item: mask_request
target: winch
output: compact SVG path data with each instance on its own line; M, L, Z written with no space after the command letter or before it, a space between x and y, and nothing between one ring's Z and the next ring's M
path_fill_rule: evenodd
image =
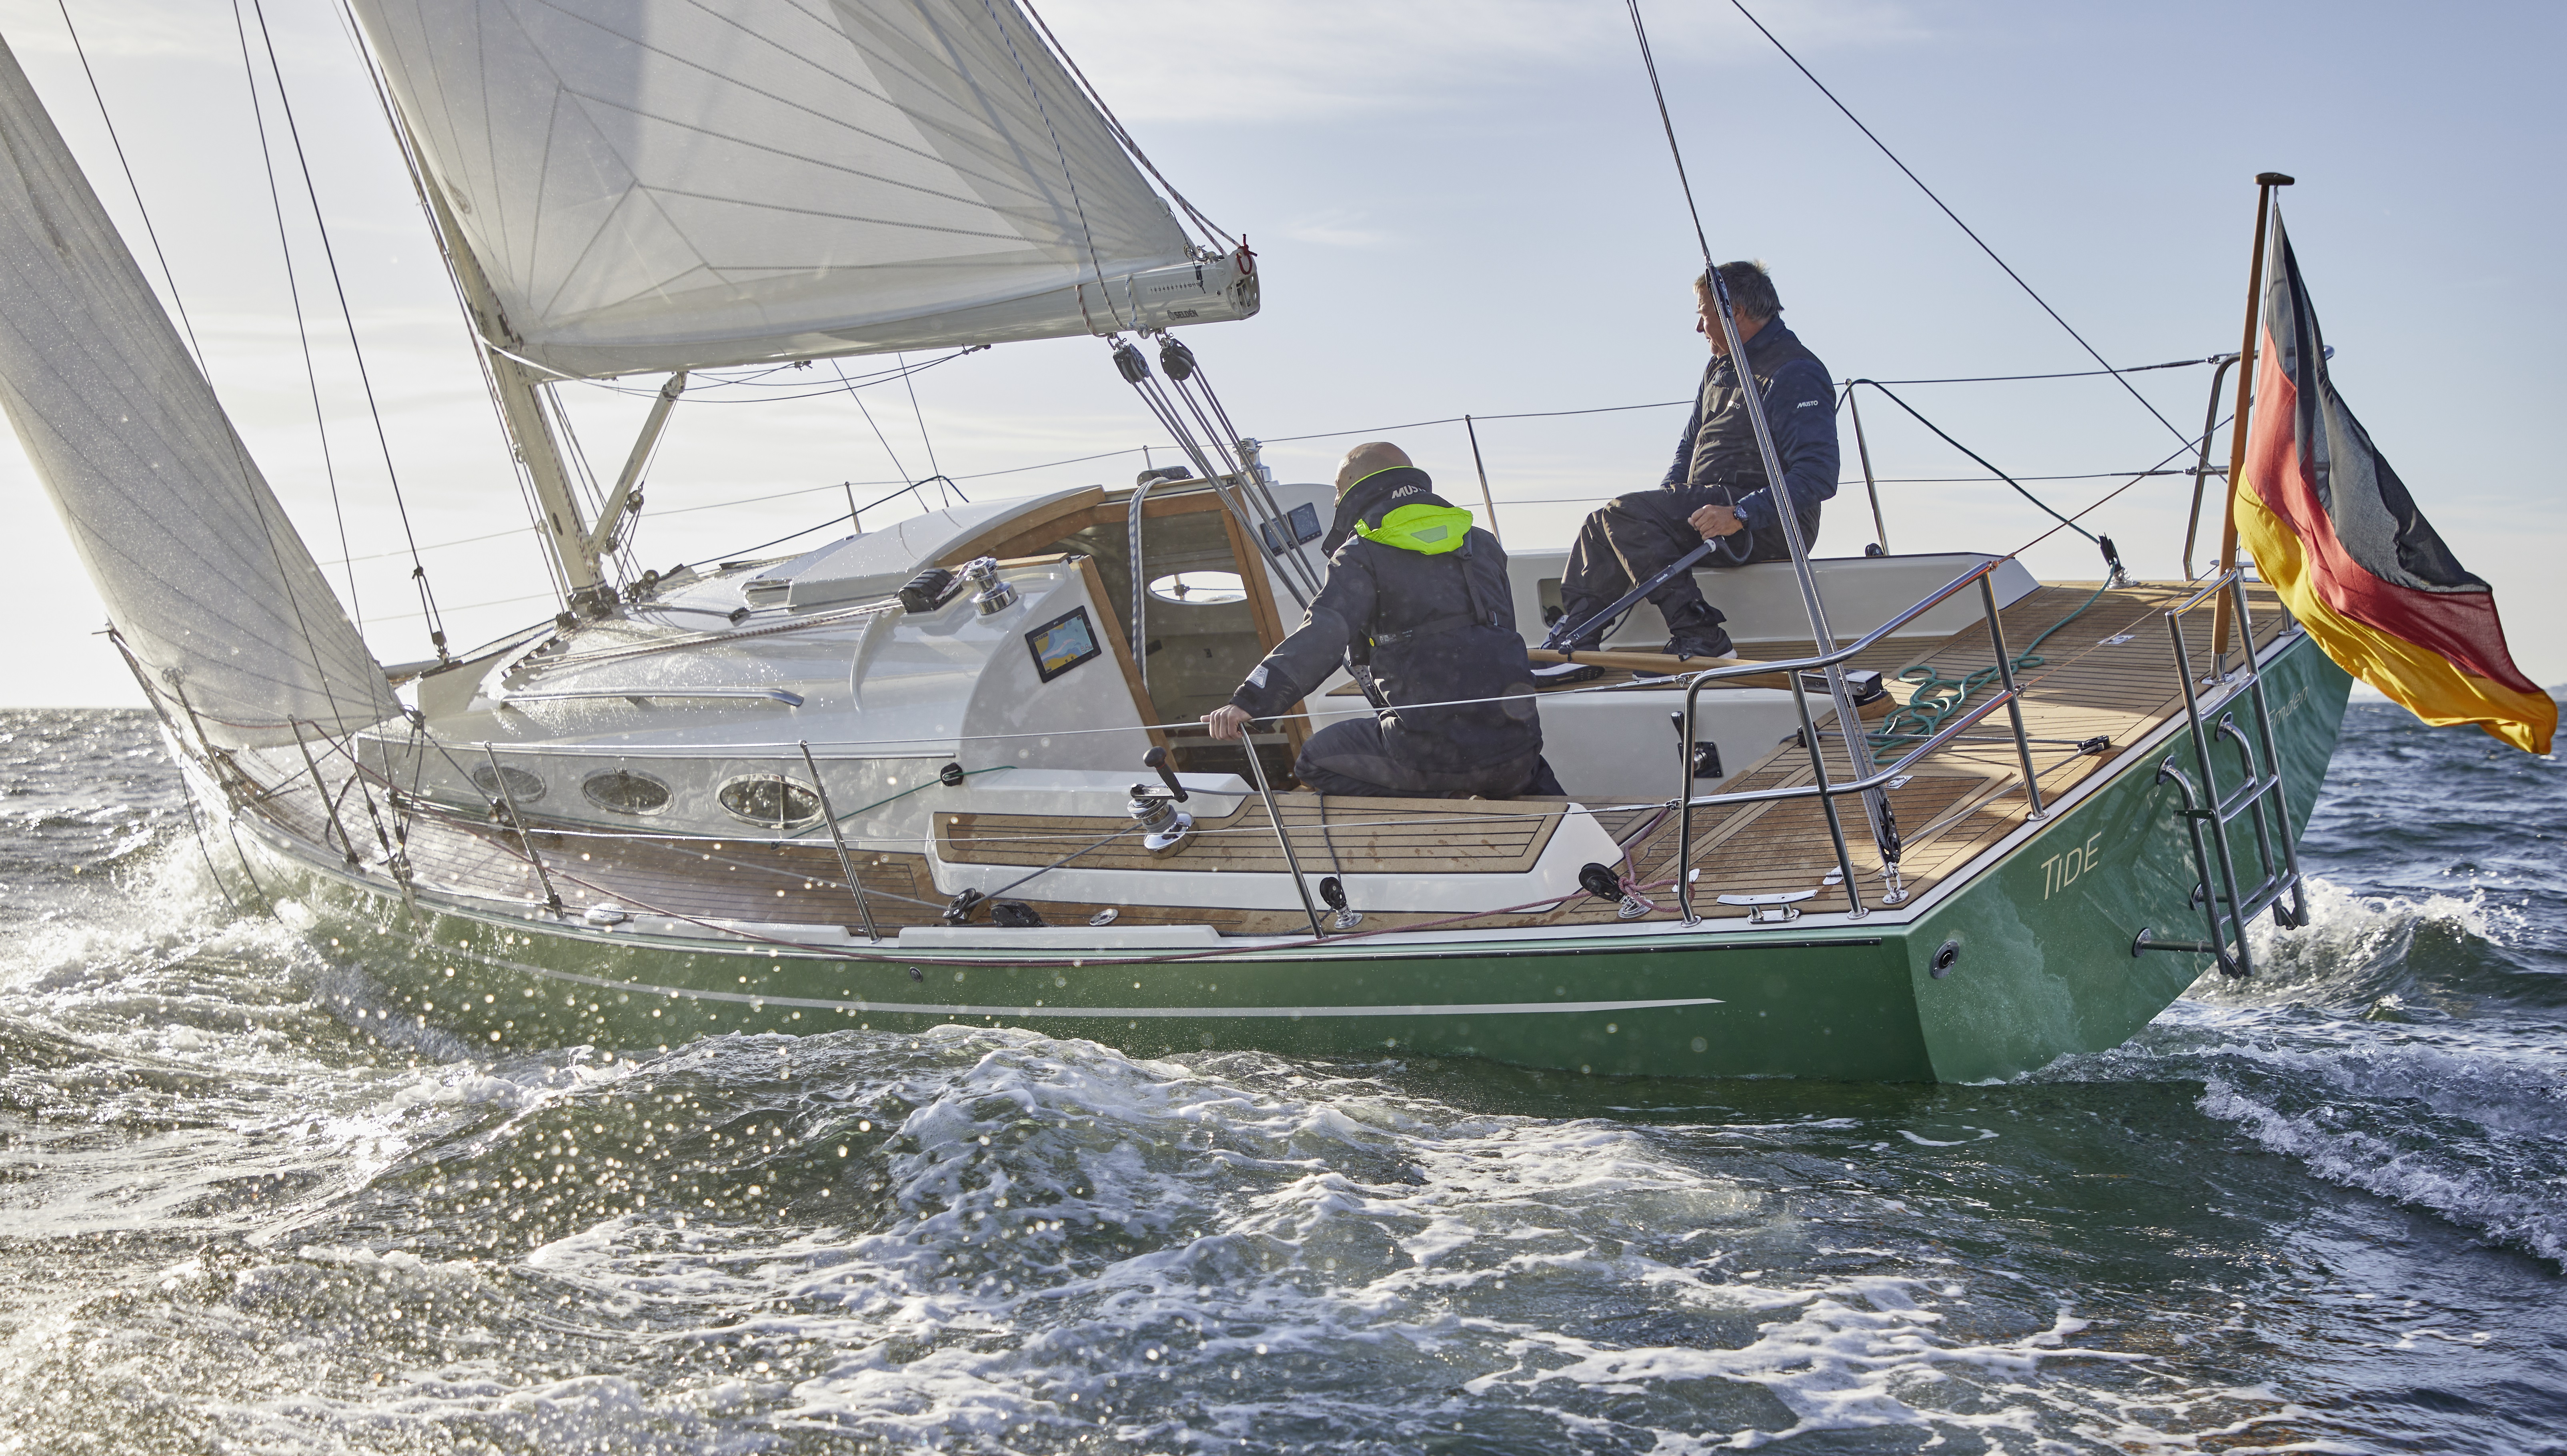
M1157 771L1164 787L1156 789L1140 782L1132 785L1126 811L1144 833L1143 846L1154 855L1175 852L1191 834L1196 823L1192 815L1175 807L1190 798L1169 764L1166 748L1153 746L1145 755L1143 764Z

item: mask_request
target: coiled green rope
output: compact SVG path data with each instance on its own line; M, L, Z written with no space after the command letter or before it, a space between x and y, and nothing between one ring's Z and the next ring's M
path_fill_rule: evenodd
M1868 736L1873 746L1884 747L1923 740L1933 735L1948 719L1961 710L1973 694L1999 678L1999 669L1993 664L1957 679L1947 678L1929 664L1919 664L1900 673L1898 681L1916 684L1909 701L1886 716ZM2111 586L2109 579L2080 607L2046 629L2012 660L2017 673L2044 666L2047 662L2037 651L2043 642L2091 608Z

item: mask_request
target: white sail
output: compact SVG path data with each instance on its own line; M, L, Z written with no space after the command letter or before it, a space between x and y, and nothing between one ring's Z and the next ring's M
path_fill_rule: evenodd
M0 43L0 399L104 600L118 633L156 680L150 686L172 713L185 712L213 744L231 747L291 742L300 730L344 731L374 724L400 711L384 676L250 458L5 43Z
M355 0L415 146L501 304L509 337L490 342L548 370L582 377L1081 334L1245 316L1257 310L1256 280L1246 259L1196 261L1170 212L1010 0Z

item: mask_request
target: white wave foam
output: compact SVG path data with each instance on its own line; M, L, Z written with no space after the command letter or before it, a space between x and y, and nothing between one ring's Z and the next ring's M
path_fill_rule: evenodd
M1158 1063L1023 1032L954 1028L867 1047L900 1063L857 1100L910 1108L875 1156L851 1155L846 1179L886 1212L860 1231L696 1225L624 1215L543 1247L528 1267L670 1328L688 1325L684 1364L649 1399L663 1413L726 1409L770 1432L829 1432L919 1449L1014 1450L1102 1435L1149 1449L1410 1448L1459 1421L1530 1449L1599 1434L1661 1452L1749 1447L1814 1431L1901 1426L1937 1434L2108 1430L2162 1446L2204 1410L2250 1423L2279 1404L2155 1380L2143 1395L2110 1374L2143 1357L2075 1343L2086 1326L2069 1311L2011 1336L1947 1338L1948 1310L1967 1305L1969 1277L1793 1276L1737 1268L1750 1244L1804 1239L1789 1200L1697 1150L1736 1142L1616 1124L1462 1114L1361 1078L1315 1079L1305 1067L1251 1055ZM1598 1308L1648 1327L1683 1328L1682 1340L1611 1335ZM1760 1125L1761 1140L1819 1135L1789 1123Z
M2272 1005L2311 1000L2329 1004L2368 1002L2399 978L2419 932L2501 945L2506 934L2520 926L2519 912L2489 902L2481 890L2414 898L2354 894L2321 875L2308 878L2309 926L2279 930L2266 916L2249 926L2248 940L2257 975L2244 981L2208 972L2186 993L2191 999L2226 1006Z

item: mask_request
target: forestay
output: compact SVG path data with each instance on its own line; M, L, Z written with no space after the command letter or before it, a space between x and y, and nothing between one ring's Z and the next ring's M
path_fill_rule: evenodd
M1227 257L1197 263L1175 219L1010 0L355 0L418 151L498 296L510 337L490 342L558 374L584 377L1090 333L1253 314L1256 280Z
M222 747L291 742L300 723L333 732L366 727L400 711L384 676L278 504L5 44L0 44L0 399L126 643L153 674L165 702L174 687L206 737Z

